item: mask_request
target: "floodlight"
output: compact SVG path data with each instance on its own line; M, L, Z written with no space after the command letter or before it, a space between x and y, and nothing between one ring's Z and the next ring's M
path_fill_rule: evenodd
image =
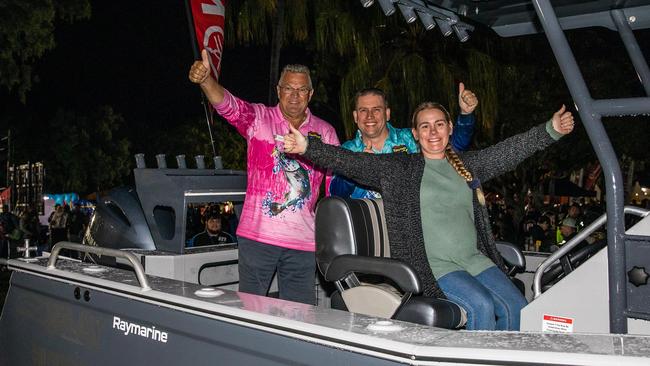
M417 17L413 8L414 7L404 5L402 4L398 4L398 6L404 18L407 23L413 23L417 18Z
M361 3L364 8L367 8L374 4L374 0L360 0Z
M460 4L458 7L457 13L462 16L467 16L468 11L469 9L467 5L465 4Z
M451 27L453 30L460 42L466 42L469 38L469 34L465 28L455 25Z
M435 28L436 24L435 23L432 15L427 13L419 12L417 12L421 22L426 30L430 30L434 28Z
M392 15L395 11L396 10L391 0L378 0L381 7L386 16L388 16Z
M434 18L443 36L447 37L448 36L453 32L451 28L451 26L447 20L443 20L438 18Z

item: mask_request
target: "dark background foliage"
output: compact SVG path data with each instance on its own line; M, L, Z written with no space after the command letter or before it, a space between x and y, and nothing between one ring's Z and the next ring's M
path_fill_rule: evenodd
M193 58L183 2L66 0L36 1L0 0L0 10L17 15L0 19L0 131L11 130L13 147L12 162L44 161L47 171L47 192L75 191L82 194L130 183L133 154L143 152L149 165L154 165L154 154L167 153L169 166L174 166L172 154L203 155L211 162L212 150L199 90L186 79ZM267 103L276 80L278 68L287 63L306 63L312 68L316 92L310 108L335 126L343 141L356 131L351 117L352 97L358 88L379 86L388 91L394 126L407 127L412 109L423 100L438 100L456 112L457 84L462 81L479 96L478 127L473 147L481 148L544 121L563 103L573 109L571 98L545 38L541 35L503 39L480 25L466 44L441 36L439 31L424 31L418 23L408 24L397 14L386 18L377 5L365 10L357 1L246 0L229 2L221 84L248 101ZM594 98L642 97L643 91L617 34L600 28L566 32ZM521 165L517 171L492 183L493 189L523 191L536 185L545 174L562 174L596 160L583 128L578 126L576 133ZM648 116L603 120L618 153L636 161L648 161ZM245 169L245 143L233 128L215 116L212 128L217 150L228 168ZM643 51L650 52L648 31L636 32Z

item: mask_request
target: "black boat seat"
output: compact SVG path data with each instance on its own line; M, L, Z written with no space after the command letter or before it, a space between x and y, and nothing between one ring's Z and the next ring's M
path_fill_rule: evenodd
M524 255L520 248L513 244L508 242L500 241L496 241L496 247L499 253L508 267L508 275L512 275L516 273L523 272L526 266L526 260Z
M396 259L390 258L390 249L385 221L383 215L383 205L380 199L368 200L343 199L338 197L327 197L319 203L316 213L316 258L319 270L326 280L334 283L338 291L332 294L332 307L357 313L412 322L427 325L452 329L462 327L466 321L466 313L460 306L448 300L419 296L422 291L422 285L414 269L408 264ZM385 283L375 283L376 276L381 276ZM365 282L367 278L374 283Z

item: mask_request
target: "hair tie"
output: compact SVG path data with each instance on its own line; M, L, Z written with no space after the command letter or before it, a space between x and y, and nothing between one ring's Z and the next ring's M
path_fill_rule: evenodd
M483 206L487 205L486 204L485 196L482 190L480 180L481 179L475 178L473 180L468 182L469 187L474 190L476 191L478 202Z

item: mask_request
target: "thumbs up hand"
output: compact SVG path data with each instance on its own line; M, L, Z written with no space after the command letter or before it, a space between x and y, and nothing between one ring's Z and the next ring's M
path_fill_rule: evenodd
M475 94L471 91L465 88L464 83L460 82L459 85L459 105L462 114L469 114L473 112L478 105L478 99Z
M563 135L569 134L573 131L575 122L572 113L566 109L564 103L559 110L553 114L552 119L552 123L554 130Z
M284 151L288 153L297 154L302 154L306 151L308 143L306 137L290 123L289 124L290 132L283 136L284 142Z
M191 67L189 74L189 79L194 83L201 84L205 82L210 76L210 70L211 70L208 53L204 48L201 53L202 61L195 61Z

